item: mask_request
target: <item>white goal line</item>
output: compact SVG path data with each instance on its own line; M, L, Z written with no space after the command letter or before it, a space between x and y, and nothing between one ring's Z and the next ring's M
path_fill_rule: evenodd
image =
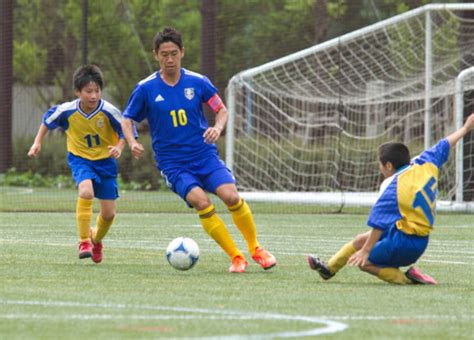
M379 192L240 192L241 196L248 202L286 203L293 204L310 204L333 205L340 205L350 207L370 207L374 205L379 195ZM436 209L439 211L456 212L474 212L474 202L468 202L458 203L450 201L437 201Z

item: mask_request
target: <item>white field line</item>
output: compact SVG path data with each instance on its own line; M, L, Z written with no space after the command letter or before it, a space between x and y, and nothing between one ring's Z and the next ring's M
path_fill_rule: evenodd
M430 246L419 262L425 262L445 264L474 266L474 256L474 251L470 250L470 244L468 241L465 246L469 246L469 248L453 249L453 245L459 247L459 244L442 246L444 242L440 241ZM298 243L296 247L300 251L293 251L288 247L281 247L277 246L272 248L277 255L296 256L304 256L315 253L324 257L328 257L334 254L339 248L341 241L336 239L323 239L318 242L302 243ZM144 251L155 251L164 252L169 238L158 238L150 241L146 240L133 241L129 240L125 244L123 241L111 240L107 240L107 248L114 249L136 249ZM76 247L76 238L56 238L57 242L51 242L50 236L44 239L37 239L31 240L3 238L0 239L0 244L46 245L53 247ZM200 242L202 251L209 253L215 253L220 252L220 248L216 247L213 241L209 239L204 242ZM301 252L302 247L304 249L310 249L309 251ZM273 244L279 244L279 242L270 242ZM161 243L161 246L156 245ZM237 246L244 246L239 244Z
M345 330L348 326L343 323L330 320L326 318L322 319L317 317L279 314L269 313L247 312L228 310L213 310L197 308L189 308L143 305L119 304L85 303L75 302L28 301L8 300L0 300L0 305L26 306L57 307L62 308L67 307L78 308L100 308L110 310L122 310L165 311L179 314L175 315L165 314L146 314L142 315L134 314L129 315L111 314L103 314L77 313L73 314L59 313L52 314L24 313L10 313L0 314L0 318L9 319L29 319L56 320L162 320L176 319L179 320L185 319L236 320L269 320L305 322L312 324L323 325L321 327L300 331L291 331L274 333L247 335L236 334L228 335L223 335L216 337L206 337L201 339L267 339L280 338L303 337L313 336L333 333Z
M360 224L348 225L318 225L310 224L306 225L298 224L280 224L276 223L272 224L260 223L257 222L257 228L271 229L276 227L281 228L285 228L289 230L293 230L297 228L302 228L306 230L317 229L326 229L331 228L335 230L342 228L348 228L352 229L360 227L360 232L368 231L370 228ZM474 229L474 225L457 225L453 226L439 226L435 227L433 233L436 233L437 229ZM194 224L179 224L167 225L167 227L174 228L202 228L202 224ZM127 224L119 221L113 224L114 229L122 229L136 228L137 224ZM150 230L158 230L160 226L154 225L142 225L139 229ZM31 222L30 226L47 228L50 227L52 231L51 224L37 223ZM2 227L12 228L13 227L18 227L18 224L2 224ZM68 217L67 220L71 220L71 226L76 222L70 218L72 213L67 213ZM227 226L232 227L236 227L231 223L226 223Z

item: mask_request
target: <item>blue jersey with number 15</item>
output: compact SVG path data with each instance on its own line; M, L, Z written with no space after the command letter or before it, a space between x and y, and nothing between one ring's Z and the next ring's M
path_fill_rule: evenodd
M217 89L213 85L205 76L181 68L181 74L178 83L173 86L166 84L161 78L159 72L155 72L147 78L139 82L132 93L123 116L139 122L147 117L149 123L153 149L158 167L162 170L172 167L178 164L185 164L209 154L217 154L217 147L213 144L205 144L203 135L208 127L208 123L203 113L202 104L210 102L217 93Z
M385 188L370 213L368 221L368 225L377 229L386 230L395 224L398 229L403 232L410 235L425 236L431 232L434 223L436 200L438 192L437 186L439 170L449 157L450 145L446 139L442 139L436 145L419 155L410 166L402 169L394 175L384 181L383 185Z

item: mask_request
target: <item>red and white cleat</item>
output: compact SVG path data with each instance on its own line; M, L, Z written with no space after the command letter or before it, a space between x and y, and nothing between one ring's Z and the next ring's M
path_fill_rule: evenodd
M228 271L231 273L244 273L248 265L248 263L243 257L239 256L235 256L232 261L232 265L229 267Z
M435 279L428 275L424 274L418 269L414 267L410 267L405 273L406 277L411 280L413 284L430 284L435 285L438 283Z
M252 256L253 260L259 264L263 269L267 270L273 267L277 264L276 258L269 252L265 250L262 248L258 247L255 251L254 255Z

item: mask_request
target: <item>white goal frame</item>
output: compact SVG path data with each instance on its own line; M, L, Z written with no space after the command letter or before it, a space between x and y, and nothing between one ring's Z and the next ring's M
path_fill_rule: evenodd
M431 106L433 85L431 81L432 71L431 11L450 10L455 11L474 10L474 4L429 4L344 35L254 68L243 71L235 75L229 82L227 89L227 102L229 114L226 135L226 165L232 170L234 166L234 147L236 107L236 91L241 82L250 79L254 76L280 66L288 64L320 51L332 48L379 29L401 22L410 18L424 14L426 19L425 26L425 96L424 122L425 126L431 126L432 117ZM242 196L249 201L324 204L334 204L343 206L364 207L373 206L379 193L373 192L326 192L322 193L314 192L241 192ZM463 197L463 146L462 141L456 147L455 171L456 175L456 201L437 201L437 210L470 212L474 211L474 202L464 202ZM455 103L456 129L463 125L463 107L464 82L474 75L474 68L463 70L455 81L456 86ZM429 129L425 129L424 136L424 143L425 149L432 144L432 136Z

